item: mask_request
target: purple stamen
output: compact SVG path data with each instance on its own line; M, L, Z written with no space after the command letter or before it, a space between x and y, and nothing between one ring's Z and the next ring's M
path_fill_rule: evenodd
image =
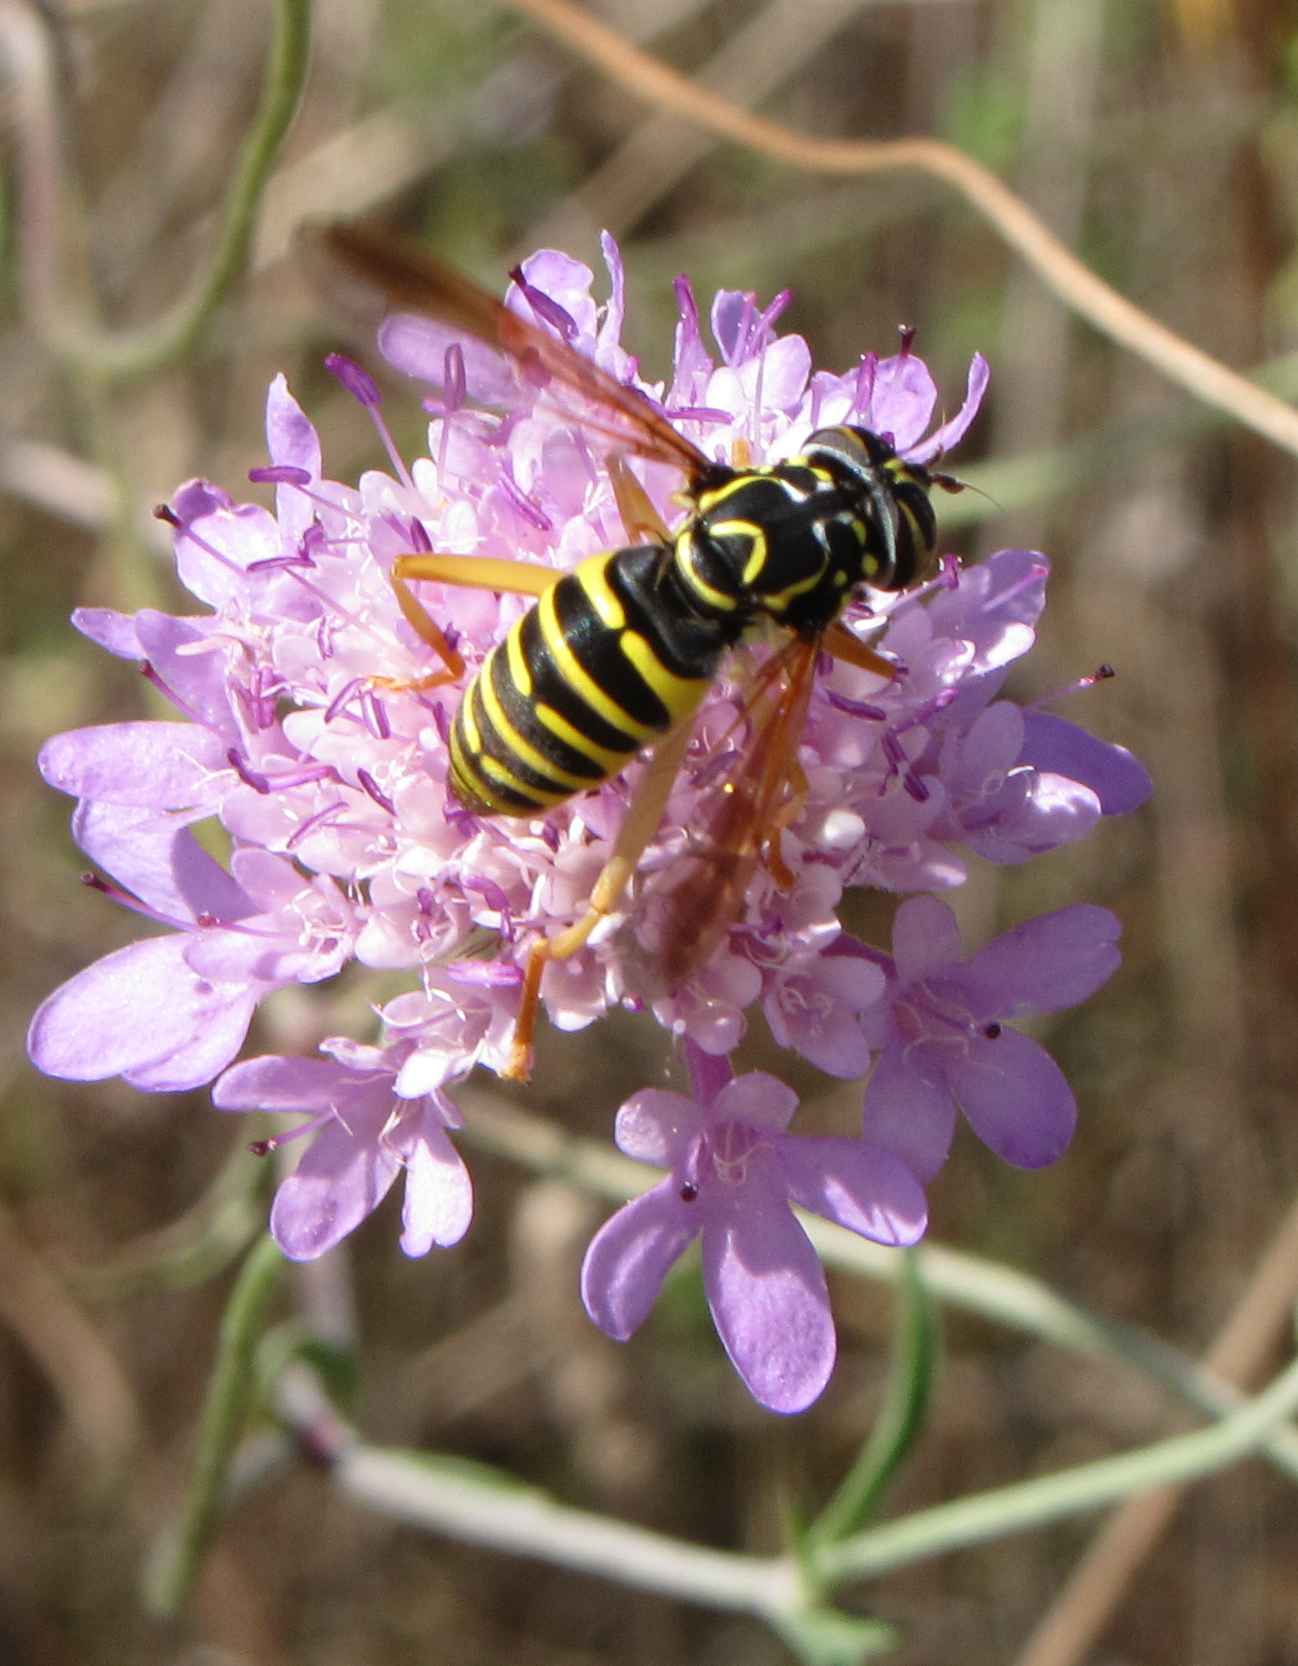
M371 799L389 814L396 817L396 808L394 802L383 792L369 771L363 768L357 768L357 781Z
M520 266L512 269L509 276L521 291L537 319L553 328L565 343L571 344L576 338L578 333L576 323L568 312L549 296L531 284Z
M151 661L145 660L138 667L140 675L164 696L175 708L192 721L200 721L195 711L177 695L159 674Z
M881 708L871 703L854 699L830 688L823 691L831 707L852 716L871 721L881 721L886 720L887 713Z
M319 811L302 823L287 839L285 848L291 851L321 827L337 820L346 810L344 801L336 800Z
M862 355L858 368L853 405L853 409L863 415L867 413L872 401L879 361L877 354L872 352Z
M254 484L276 484L306 486L310 484L312 477L308 471L296 466L284 464L274 464L255 467L248 470L247 478Z
M374 737L380 740L388 740L392 732L385 705L376 694L373 688L369 686L362 696L362 707L365 714L367 726Z
M342 785L341 779L333 765L321 764L288 771L273 778L254 770L248 760L235 748L230 748L226 755L231 766L245 783L259 793L264 795L326 780Z
M663 414L673 421L690 421L702 424L713 423L728 424L732 421L731 413L720 409L702 406L674 406L663 408Z
M375 381L363 367L352 359L336 352L326 355L324 362L326 370L360 403L367 408L375 409L381 405L381 393Z
M99 876L92 871L86 870L79 875L79 881L87 889L98 892L117 905L144 918L173 929L192 930L194 923L202 924L202 918L192 921L168 915L150 907L114 883Z
M365 686L365 679L357 677L345 683L325 709L323 720L326 725L332 723L349 703L355 694Z
M541 532L549 532L553 530L553 524L543 511L518 485L513 479L506 466L502 463L499 475L499 482L507 498L523 519Z
M245 569L206 540L194 532L192 524L183 522L167 504L160 504L152 511L155 518L171 526L230 571L243 577Z
M448 346L444 359L444 377L443 388L445 413L449 415L461 408L465 402L467 386L463 349L458 342Z

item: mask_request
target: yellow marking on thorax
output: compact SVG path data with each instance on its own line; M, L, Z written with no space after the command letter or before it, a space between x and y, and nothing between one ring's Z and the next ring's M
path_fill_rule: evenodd
M717 611L734 611L737 604L734 597L715 588L702 577L698 569L698 555L694 543L692 530L686 529L678 536L675 546L675 560L683 582L705 603Z
M579 698L609 724L642 744L657 734L657 730L634 719L598 685L581 664L564 638L558 617L553 589L543 594L538 603L538 621L545 644L554 661L559 674Z
M727 482L704 493L696 499L695 507L699 515L707 515L720 506L734 493L746 489L751 483L754 477L752 473L739 473Z
M828 563L823 558L815 573L791 584L782 591L762 596L762 606L774 613L783 613L794 599L814 589L823 579Z
M628 630L620 637L620 647L627 658L671 713L674 721L678 721L696 709L711 681L706 678L682 678L669 671L658 659L647 639L638 632Z

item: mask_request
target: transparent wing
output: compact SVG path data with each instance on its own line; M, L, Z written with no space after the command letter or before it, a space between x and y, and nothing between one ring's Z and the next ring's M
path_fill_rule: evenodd
M781 885L793 883L778 852L779 833L797 802L798 750L813 684L819 643L792 638L762 667L743 714L749 729L731 764L704 803L691 849L673 867L669 888L658 900L657 936L659 962L669 990L677 988L711 955L742 910L752 877L763 855Z
M698 447L677 432L638 390L625 385L541 325L521 317L488 292L420 247L371 222L329 224L303 233L309 247L323 255L327 263L378 294L387 307L420 313L462 332L512 361L527 384L539 389L558 388L578 397L588 409L576 408L566 413L576 422L599 433L627 454L672 464L695 480L709 475L715 466Z

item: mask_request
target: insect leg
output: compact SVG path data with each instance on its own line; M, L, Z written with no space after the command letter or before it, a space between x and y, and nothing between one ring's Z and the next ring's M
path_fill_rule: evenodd
M643 486L631 471L624 457L616 454L609 456L606 465L620 517L628 539L633 544L646 540L656 543L669 544L671 540L667 527L657 513Z
M658 829L669 794L683 763L693 725L692 713L656 747L645 775L634 794L612 850L593 887L586 912L574 924L552 938L540 938L531 946L525 976L522 1000L505 1077L525 1082L530 1074L533 1042L543 972L550 961L567 959L579 951L602 920L616 910L645 849Z
M409 626L435 653L446 669L418 679L397 679L378 676L371 679L375 686L402 691L425 690L460 680L465 670L463 658L451 647L440 627L411 590L408 580L431 580L458 587L479 588L538 596L561 576L552 570L527 563L498 559L430 554L398 555L388 575L400 610Z
M865 645L839 622L835 621L828 626L820 640L819 646L833 657L861 669L883 677L890 682L897 677L897 666Z

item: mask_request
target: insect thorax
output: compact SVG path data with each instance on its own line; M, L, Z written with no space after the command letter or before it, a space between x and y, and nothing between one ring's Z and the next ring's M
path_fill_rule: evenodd
M882 438L862 428L838 427L813 432L800 455L765 469L738 472L730 479L699 494L696 514L677 535L675 557L676 574L702 611L746 619L765 613L803 636L818 633L837 616L851 592L863 583L886 591L904 588L930 571L936 545L935 518L929 501L930 477L922 467L905 463Z

